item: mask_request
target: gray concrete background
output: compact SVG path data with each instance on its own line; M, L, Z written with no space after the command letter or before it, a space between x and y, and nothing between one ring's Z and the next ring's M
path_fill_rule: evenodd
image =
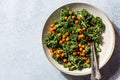
M112 22L114 26L116 34L116 46L113 54L111 58L107 64L101 69L102 77L103 75L102 80L120 80L120 0L0 0L0 80L90 80L90 75L85 76L81 77L76 77L68 75L62 73L56 69L50 64L46 58L42 49L41 40L41 34L44 24L48 17L54 10L63 5L68 3L75 2L84 2L91 3L96 6L100 8L108 15Z

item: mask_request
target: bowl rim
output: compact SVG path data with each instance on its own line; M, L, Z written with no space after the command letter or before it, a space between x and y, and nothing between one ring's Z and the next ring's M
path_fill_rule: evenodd
M46 53L46 50L44 48L43 39L43 35L46 23L47 23L47 21L52 15L55 11L65 6L73 4L84 4L90 6L91 6L97 9L101 12L103 13L110 23L111 27L112 25L112 29L114 40L113 41L113 45L111 49L111 53L110 56L107 57L106 61L104 61L104 63L98 68L100 69L104 66L106 65L104 64L108 64L107 63L111 57L113 53L115 47L115 43L116 39L114 28L112 23L110 19L105 12L96 6L90 3L84 2L72 2L65 4L61 6L60 6L53 11L46 20L44 24L44 27L42 29L42 47L45 55L47 59L55 68L64 73L70 75L77 76L81 76L90 74L91 72L86 73L82 74L78 74L68 73L63 70L58 68L59 67L54 66L56 65L52 63L49 59L45 53Z

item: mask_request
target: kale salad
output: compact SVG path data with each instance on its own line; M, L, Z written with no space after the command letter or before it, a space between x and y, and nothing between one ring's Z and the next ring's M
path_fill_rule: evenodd
M58 19L49 25L49 32L44 35L44 43L49 49L51 56L55 60L60 64L64 66L64 67L69 69L70 71L75 70L81 70L85 68L90 68L91 66L91 59L90 52L91 54L90 47L90 42L93 41L95 42L95 47L96 53L101 52L101 48L99 46L102 40L102 36L101 35L105 28L105 26L100 17L96 17L91 14L85 9L74 11L69 8L65 8L67 9L61 9L60 15L59 15Z

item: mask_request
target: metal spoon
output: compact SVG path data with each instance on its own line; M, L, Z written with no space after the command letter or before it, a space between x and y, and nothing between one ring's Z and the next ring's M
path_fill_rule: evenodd
M97 80L101 79L101 75L99 69L97 60L95 51L94 42L93 40L91 43L91 67L92 67L91 80L99 79Z

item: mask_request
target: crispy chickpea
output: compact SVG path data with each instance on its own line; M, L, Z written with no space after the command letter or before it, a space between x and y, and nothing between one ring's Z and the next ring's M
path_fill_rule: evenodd
M82 17L80 16L79 16L77 17L79 21Z
M82 32L82 29L78 29L78 32Z
M69 41L71 39L68 37L67 36L66 41Z
M83 57L84 60L87 60L87 57Z
M85 36L82 34L81 33L80 38L83 38Z
M84 49L81 48L78 50L82 51Z
M64 57L66 55L63 53L62 52L61 57Z
M63 62L66 63L67 61L67 59L63 59Z
M51 28L50 27L50 31L53 31L55 29Z
M78 50L77 54L79 55L80 53Z
M63 51L60 50L55 51L59 54Z
M60 37L62 34L60 33L56 34Z
M77 38L79 41L81 38L81 36L79 34Z
M80 22L77 20L75 20L75 24L78 24Z
M61 37L66 38L66 36L64 35Z
M78 44L74 47L78 49L79 48Z
M64 42L61 40L60 39L59 44L62 44Z
M49 25L52 27L54 27L54 24Z
M69 11L69 15L72 15L74 13L71 11Z
M76 33L74 32L76 31L72 30L72 34Z
M85 53L87 51L84 50L81 52Z
M60 54L56 54L56 58L60 58Z
M80 56L84 57L86 55L83 53L81 53Z
M88 58L86 61L87 64L90 64L90 60Z
M85 46L83 45L80 47L85 48Z
M54 30L58 29L54 26L53 29Z
M72 19L75 19L75 16L72 16Z
M64 20L67 20L69 18L66 16L65 15Z
M79 47L83 46L81 45L83 44L78 44Z
M71 62L67 62L69 63L67 64L69 67L73 65L72 64Z
M75 52L73 52L73 56L76 56L78 54Z
M51 56L53 56L53 53L50 53Z
M90 42L88 42L87 45L90 46Z
M66 41L65 40L65 38L62 38L62 42Z
M83 26L82 30L86 30L85 26L84 28Z
M66 32L65 35L68 36L69 34L69 32Z

